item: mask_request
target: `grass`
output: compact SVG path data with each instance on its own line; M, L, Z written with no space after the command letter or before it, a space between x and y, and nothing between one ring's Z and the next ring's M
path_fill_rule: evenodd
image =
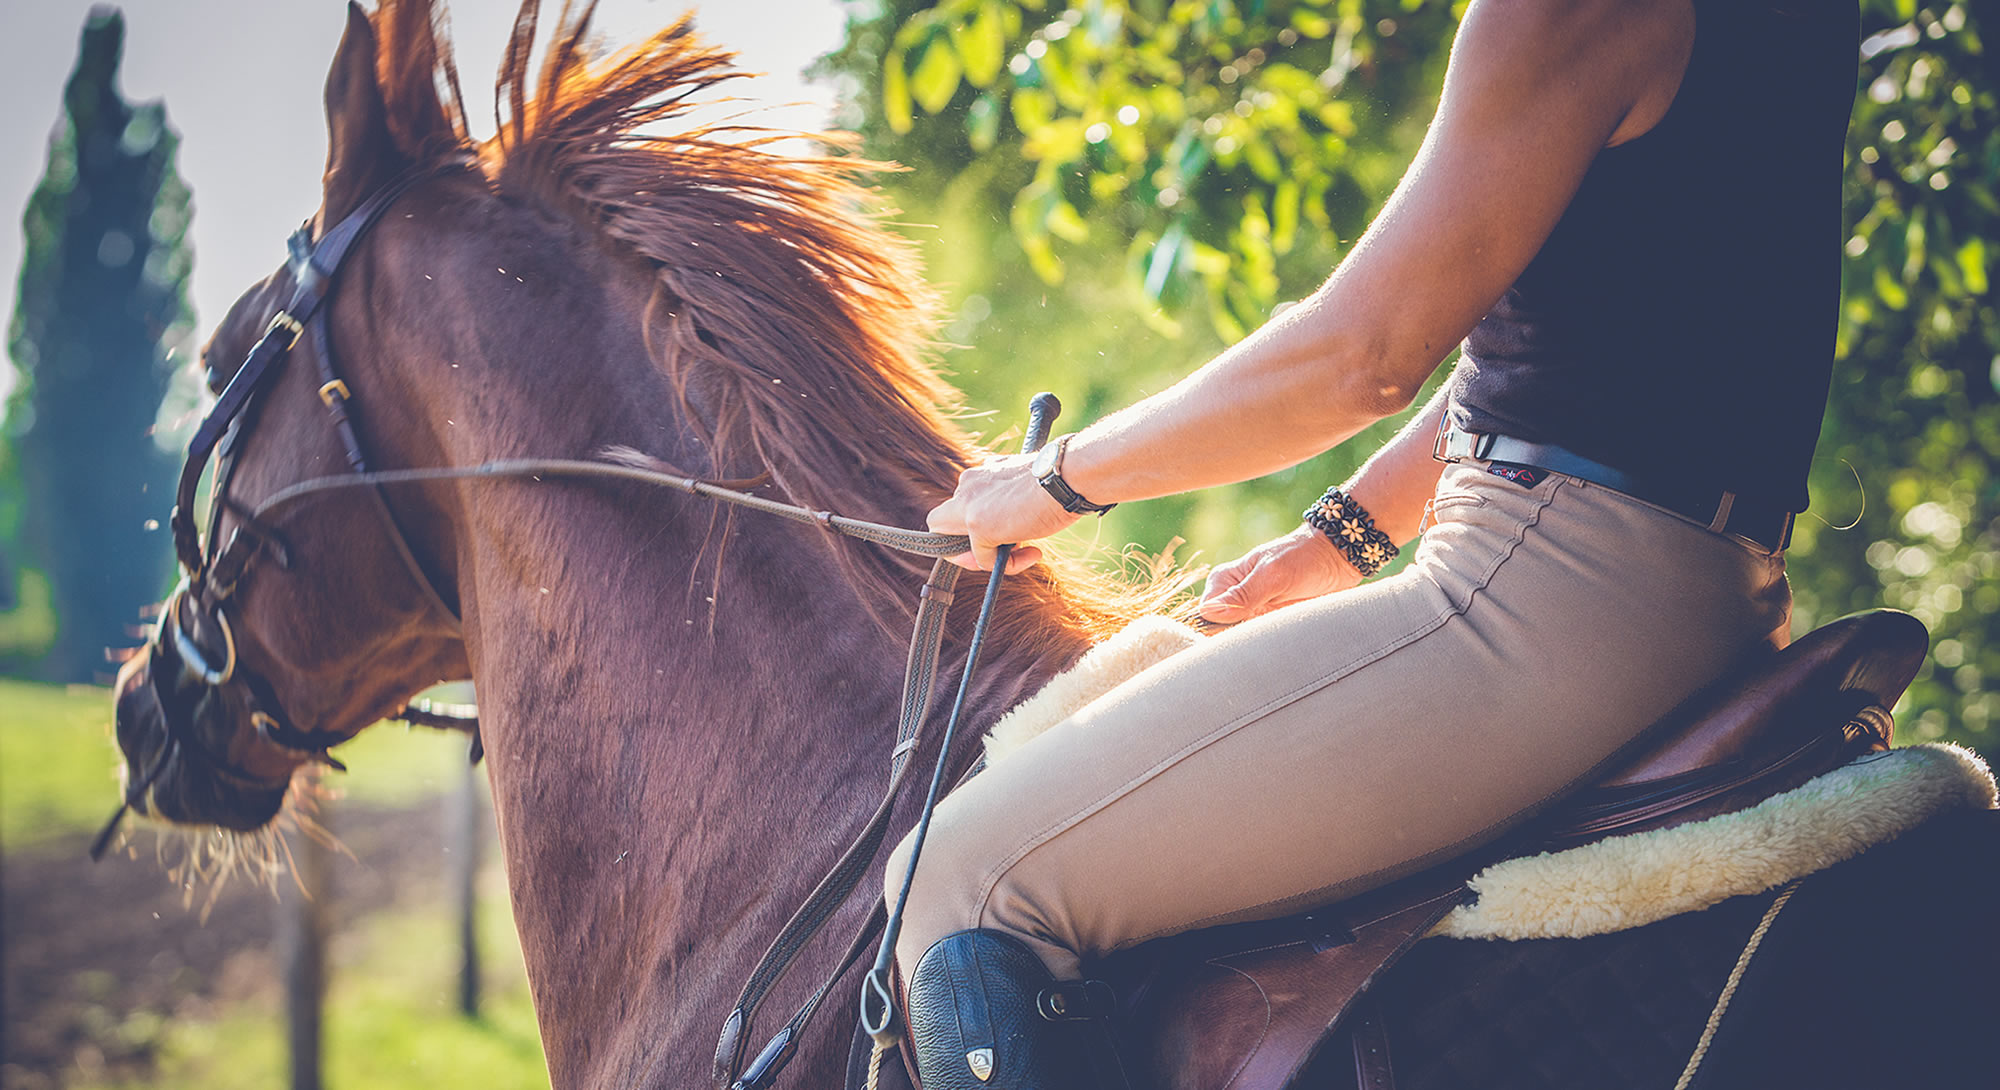
M108 817L118 800L115 748L110 739L112 704L109 689L84 686L62 687L0 680L0 842L11 850L93 830Z
M322 1044L324 1085L335 1090L358 1087L421 1090L462 1086L496 1090L540 1090L549 1084L520 958L504 897L491 889L482 893L481 938L486 978L480 1019L464 1019L452 1008L456 985L452 923L442 906L375 915L335 938ZM157 1067L141 1082L69 1081L70 1090L261 1090L287 1085L288 1066L276 986L270 995L256 996L213 1011L213 1017L162 1022L152 1013L135 1014L129 1034L145 1034L156 1051Z

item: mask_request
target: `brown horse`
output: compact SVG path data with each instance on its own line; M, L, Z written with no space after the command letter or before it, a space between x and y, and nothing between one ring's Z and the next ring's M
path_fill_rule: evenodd
M646 135L730 73L725 55L700 46L684 23L601 63L586 48L588 14L562 20L538 70L531 65L539 5L525 0L499 79L500 132L482 146L468 139L457 79L428 0L387 0L372 18L353 7L326 86L330 148L322 203L289 265L238 301L204 355L230 419L207 554L183 519L175 532L190 574L154 642L120 673L118 723L132 805L167 822L259 831L280 811L297 767L441 679L473 678L514 906L554 1084L699 1088L711 1082L710 1046L759 954L866 819L884 776L921 566L898 554L628 483L464 478L327 492L259 514L266 502L302 482L360 468L469 467L524 457L584 458L618 445L700 476L753 482L761 493L878 522L915 527L975 452L939 412L948 394L919 360L932 315L908 249L871 224L850 161L784 159L711 130ZM976 731L1141 611L1149 598L1070 569L1040 567L1006 585L954 768L967 766ZM808 1036L786 1075L793 1086L838 1086L849 1039L825 1030ZM813 943L767 1007L789 1013L840 958L837 941ZM1203 1083L1180 1040L1150 1049L1161 1086ZM961 609L948 631L942 677L954 677L970 619ZM1340 920L1324 917L1288 945L1339 944ZM839 910L830 933L851 934L872 907L862 895ZM1960 982L1988 980L1993 965L1944 951ZM1726 970L1743 937L1690 940ZM1697 1031L1721 977L1683 1006ZM1388 989L1391 1015L1424 1009L1421 994ZM1515 1071L1504 1041L1475 1072ZM1435 1067L1429 1085L1465 1085L1461 1070ZM1963 904L1991 903L1990 889L1949 893ZM908 828L914 806L906 798L890 827ZM1233 1053L1191 1050L1226 1069Z
M253 830L273 817L301 755L251 726L256 704L322 738L350 736L439 679L477 680L485 751L515 912L556 1086L703 1086L713 1040L755 958L869 813L884 779L911 614L925 569L896 553L636 486L520 481L409 486L387 494L388 519L367 493L330 493L256 526L242 516L282 487L345 469L305 339L243 422L216 540L271 540L243 572L220 622L200 593L181 611L192 642L219 657L226 639L256 693L159 684L157 647L121 672L118 733L137 783L168 749L167 721L183 722L187 752L166 763L136 806L172 822ZM939 411L947 392L918 358L933 327L911 251L870 222L849 161L785 159L710 130L654 139L635 130L680 115L687 97L731 76L727 55L701 46L684 22L600 65L586 55L586 15L557 27L538 74L530 69L537 3L525 3L499 82L500 135L480 147L468 140L448 55L423 0L386 0L372 19L353 7L326 85L330 150L315 234L324 235L392 179L433 171L401 194L346 262L324 317L361 444L379 467L458 466L527 455L581 457L624 444L702 476L763 480L763 492L870 520L917 527L975 452ZM1009 583L964 740L1132 612L1090 576L1041 571ZM282 270L237 302L204 353L210 384L220 390L298 285ZM813 1086L835 1082L848 1042L830 1033L813 1040L792 1067ZM789 1011L840 953L835 940L816 945L769 1006ZM830 929L851 934L871 907L858 896ZM943 674L963 655L964 608L953 620ZM414 573L394 545L398 527L409 543Z

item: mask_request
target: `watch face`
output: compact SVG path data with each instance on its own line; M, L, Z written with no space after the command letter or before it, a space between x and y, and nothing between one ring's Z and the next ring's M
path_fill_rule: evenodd
M1047 444L1038 451L1032 463L1031 470L1038 479L1044 479L1055 473L1061 456L1063 445L1062 439Z

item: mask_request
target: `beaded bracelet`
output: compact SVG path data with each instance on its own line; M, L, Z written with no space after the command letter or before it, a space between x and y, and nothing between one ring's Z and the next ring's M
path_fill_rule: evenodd
M1350 496L1337 488L1330 488L1302 514L1305 522L1321 532L1337 547L1364 578L1371 577L1399 554L1399 549L1384 532L1376 528L1371 515Z

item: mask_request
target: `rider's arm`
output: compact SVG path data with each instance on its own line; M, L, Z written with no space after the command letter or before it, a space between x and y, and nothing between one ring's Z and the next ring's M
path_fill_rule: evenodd
M1364 577L1318 529L1303 524L1290 533L1257 546L1244 555L1211 571L1200 602L1200 614L1209 621L1234 624L1287 605L1358 585ZM1419 533L1429 498L1434 492L1444 464L1432 458L1434 442L1448 398L1448 384L1388 442L1378 449L1341 488L1371 513L1377 527L1399 546L1415 538Z
M1599 149L1650 127L1670 103L1693 38L1690 6L1613 0L1473 0L1454 45L1438 112L1413 164L1380 215L1331 278L1314 294L1174 386L1091 425L1070 441L1063 476L1082 496L1099 503L1147 498L1259 476L1301 462L1409 405L1427 376L1520 273L1546 238ZM1040 490L1024 458L1009 458L967 471L955 496L932 514L934 527L971 533L981 562L995 542L1039 538L1074 521Z

